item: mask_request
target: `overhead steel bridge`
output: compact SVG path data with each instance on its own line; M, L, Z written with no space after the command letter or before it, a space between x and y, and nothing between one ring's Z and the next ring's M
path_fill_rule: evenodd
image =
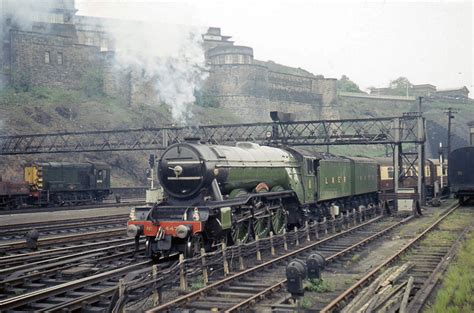
M297 146L322 145L352 145L412 143L416 144L425 142L423 123L418 116L401 116L403 117L360 119L303 121L220 125L211 125L192 127L168 127L114 130L75 132L60 132L40 134L26 134L7 136L0 136L0 155L17 155L47 153L66 153L110 151L150 150L162 150L171 144L183 141L186 137L198 137L204 142L219 144L233 144L239 141L250 141L265 144L284 144ZM422 133L418 131L422 126Z

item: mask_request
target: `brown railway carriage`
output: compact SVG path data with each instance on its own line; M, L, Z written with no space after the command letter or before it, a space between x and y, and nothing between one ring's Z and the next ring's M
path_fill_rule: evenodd
M394 174L393 159L388 157L386 158L374 158L379 165L379 190L382 192L394 192ZM434 187L436 182L440 183L442 172L439 162L435 159L427 159L425 162L425 183L427 196L432 197L434 193ZM411 169L407 171L404 167L405 179L401 182L400 187L405 188L417 188L418 184L418 178L417 174L418 168L416 165L415 170ZM446 178L443 174L443 178L444 186L446 183Z

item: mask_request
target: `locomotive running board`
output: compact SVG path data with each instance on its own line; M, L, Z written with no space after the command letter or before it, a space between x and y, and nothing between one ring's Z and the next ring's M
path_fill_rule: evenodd
M207 208L211 209L232 206L244 205L249 203L251 199L259 197L260 198L265 198L270 200L280 198L288 198L293 196L296 197L293 191L289 190L287 191L269 192L254 194L250 194L245 197L224 200L222 201L208 201L201 205L187 205L190 207L203 208ZM183 205L165 205L158 207L168 209L179 208L183 208Z

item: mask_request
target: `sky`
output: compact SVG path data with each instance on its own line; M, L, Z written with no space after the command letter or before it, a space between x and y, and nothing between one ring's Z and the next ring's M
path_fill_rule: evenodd
M191 25L205 28L209 26L220 27L223 35L230 35L237 45L251 46L254 50L254 58L261 60L270 60L286 65L303 68L313 73L335 78L347 75L363 89L373 86L378 87L388 86L389 82L401 76L407 77L414 84L430 83L440 88L446 88L466 86L474 93L473 50L474 45L473 16L474 5L472 1L319 1L313 0L275 1L179 0L76 0L77 14L136 20L151 20L170 24Z

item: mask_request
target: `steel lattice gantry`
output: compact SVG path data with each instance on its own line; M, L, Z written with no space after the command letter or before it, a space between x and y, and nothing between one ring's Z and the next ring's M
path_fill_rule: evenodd
M0 155L13 155L47 153L87 152L110 151L143 150L163 150L170 144L182 141L187 137L200 137L202 141L217 144L232 144L239 141L251 141L264 144L312 145L397 144L397 143L412 144L424 143L425 138L418 133L418 126L420 117L405 116L396 118L384 118L283 122L254 123L250 124L213 125L193 127L173 127L77 132L0 136Z
M424 169L425 120L420 114L397 117L358 119L305 121L256 123L246 124L214 125L191 127L173 127L96 131L0 136L0 155L21 155L28 154L115 151L146 150L161 150L174 143L183 141L186 137L198 137L205 142L217 144L233 144L239 141L249 141L265 144L277 145L281 144L299 146L332 145L362 145L377 144L392 145L394 152L394 170L402 180L408 170ZM420 196L424 189L424 171L420 171L422 175L418 175ZM395 179L395 190L398 191L398 180Z

